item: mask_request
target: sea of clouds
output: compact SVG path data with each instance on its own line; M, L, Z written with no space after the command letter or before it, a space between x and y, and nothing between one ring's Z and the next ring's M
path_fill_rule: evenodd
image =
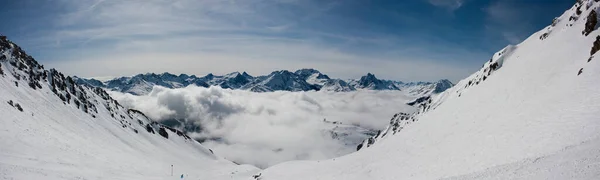
M216 154L238 163L254 165L261 168L268 167L284 161L297 160L311 160L332 158L354 152L358 143L369 135L366 134L385 128L393 114L400 112L413 112L413 108L404 104L412 99L400 91L311 92L290 92L284 91L261 93L256 93L248 91L224 89L217 87L206 88L193 86L177 89L171 89L155 86L150 94L143 96L138 96L111 91L111 95L126 107L138 109L154 120L161 121L173 119L183 120L202 128L200 132L191 132L191 136L197 139L207 139L202 144L214 150Z

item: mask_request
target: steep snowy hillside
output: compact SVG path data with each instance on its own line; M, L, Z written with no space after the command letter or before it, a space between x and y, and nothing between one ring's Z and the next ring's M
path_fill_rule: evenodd
M314 69L301 69L294 72L286 71L288 70L275 71L268 75L254 77L244 72L243 73L235 72L221 76L210 74L203 77L191 76L186 74L176 75L168 73L156 74L152 73L140 74L130 77L122 77L103 82L94 79L74 78L77 83L83 84L136 95L146 95L150 92L154 86L161 86L169 88L179 88L194 85L203 87L216 86L227 89L239 89L257 92L288 91L323 91L346 92L360 90L403 90L407 95L416 96L425 96L440 93L453 86L451 82L447 80L441 80L437 82L428 82L406 83L395 81L377 79L374 75L370 73L360 79L346 81L339 79L332 79L328 76Z
M594 55L600 48L600 31L596 30L598 19L596 13L600 8L600 3L595 0L581 0L562 15L554 20L551 25L534 34L520 44L508 46L492 56L481 69L441 94L426 97L414 104L422 109L414 114L398 113L391 119L390 126L363 144L358 152L342 157L324 161L299 161L280 164L262 171L259 178L263 180L280 179L493 179L598 179L600 175L600 99L598 79L600 75L600 59Z
M159 124L149 119L141 112L124 108L101 88L78 85L75 80L53 69L47 70L18 46L1 36L0 41L0 112L0 165L0 179L179 179L179 175L183 174L190 178L224 179L237 176L248 177L257 169L251 166L240 166L216 156L212 150L205 148L182 132ZM175 175L171 177L171 166Z

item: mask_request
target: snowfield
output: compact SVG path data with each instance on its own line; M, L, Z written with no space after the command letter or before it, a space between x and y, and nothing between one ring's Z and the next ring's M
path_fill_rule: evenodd
M456 179L600 179L600 96L598 78L600 74L600 59L596 57L588 61L592 44L600 33L596 30L587 36L582 35L587 15L600 4L592 1L590 8L582 7L582 17L575 21L569 21L569 17L576 14L576 6L558 18L558 23L534 34L518 46L510 46L494 55L493 62L486 62L484 68L438 96L434 102L440 105L431 106L430 111L417 115L419 119L396 134L381 139L370 147L353 154L325 161L287 162L262 171L262 180L281 179L439 179ZM491 64L499 63L498 69L488 75ZM553 31L544 40L539 38L550 29ZM577 74L581 67L584 73Z
M24 72L10 63L15 61L14 48L0 51L8 60L0 60L4 74L0 79L0 124L0 179L178 179L182 173L189 179L331 180L400 179L600 179L600 82L600 58L594 57L593 44L600 45L600 34L595 23L588 18L599 18L591 12L599 9L600 3L595 0L583 0L559 17L549 26L531 36L521 43L501 50L485 61L481 69L449 89L415 105L420 110L393 116L388 127L366 142L360 151L336 158L316 161L289 161L261 170L249 165L237 165L213 154L210 150L174 131L167 130L139 113L128 111L93 88L84 88L72 90L77 97L86 92L85 100L89 106L81 108L73 102L66 103L60 98L71 86L56 93L51 91L56 73L51 73L48 82L41 80L43 88L35 90L28 86L29 78L37 79L42 69L19 56L18 60L24 62ZM174 177L170 175L170 165L175 166ZM168 134L168 139L161 136L163 132ZM148 132L147 127L159 132ZM15 102L23 108L22 113Z

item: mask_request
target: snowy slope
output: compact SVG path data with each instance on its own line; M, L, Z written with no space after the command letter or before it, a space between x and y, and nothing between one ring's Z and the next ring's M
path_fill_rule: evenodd
M1 116L0 137L0 179L180 179L171 175L171 165L174 165L174 175L186 174L191 178L226 179L234 176L247 177L257 169L251 166L239 166L216 156L209 150L177 130L167 128L146 118L141 112L125 109L114 100L102 89L77 85L72 78L66 77L61 73L54 70L46 70L17 46L4 37L0 37L0 111Z
M584 31L589 14L600 6L595 0L583 0L581 5L577 4L555 20L554 24L534 34L519 45L510 46L494 54L491 60L486 62L483 68L445 92L431 97L431 101L424 101L420 112L413 114L398 114L391 120L399 119L401 128L382 132L371 146L349 155L325 161L300 161L284 163L264 170L261 174L261 180L280 179L494 179L598 179L600 172L600 102L599 84L597 79L600 75L600 58L590 56L590 51L600 35L594 24L588 23L588 28L593 30L586 36Z

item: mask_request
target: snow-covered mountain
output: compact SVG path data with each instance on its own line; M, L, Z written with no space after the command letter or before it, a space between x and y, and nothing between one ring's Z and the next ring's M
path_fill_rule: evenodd
M443 79L436 82L412 82L408 83L398 82L394 82L395 85L410 95L419 97L426 96L432 94L438 94L454 86L454 84L448 80L447 79Z
M330 80L329 76L323 74L317 70L313 69L299 69L301 70L297 70L295 73L307 82L311 84L315 84L322 85L328 80Z
M319 90L319 86L314 85L307 82L303 77L298 74L285 70L276 71L267 76L263 76L259 77L255 81L251 83L246 85L245 88L255 92L260 92L283 91L302 91Z
M348 84L346 81L338 79L330 79L326 81L325 81L321 87L321 90L324 91L345 92L354 91L358 90L356 88Z
M241 73L237 72L232 72L234 73L230 73L223 76L216 76L212 74L208 74L208 75L202 78L191 78L198 82L203 82L201 81L207 82L202 86L206 87L211 85L214 86L219 86L223 88L234 89L239 89L246 85L250 83L254 80L254 77L253 77L245 72ZM191 76L194 77L196 76Z
M424 94L452 85L445 81L434 83L414 83L411 92L422 96L409 103L420 108L416 113L399 112L391 117L389 126L358 146L359 151L342 157L316 161L293 161L279 164L260 171L248 166L237 166L214 155L207 149L172 130L152 122L136 111L124 109L101 89L78 85L77 81L54 70L46 70L4 37L0 37L0 101L6 102L0 109L3 116L0 120L0 177L7 179L169 179L170 165L175 164L175 174L189 173L191 179L236 179L285 180L325 179L329 180L378 179L596 179L600 176L600 87L600 58L595 57L600 49L600 32L598 26L600 3L595 0L578 0L574 6L552 21L551 25L535 33L519 44L506 46L486 60L481 69L439 94ZM274 90L269 86L304 88L318 83L306 83L306 73L279 72L266 76L253 77L249 84L255 89ZM375 88L388 87L389 82L378 82L372 75L341 86ZM411 83L391 82L397 89L409 89ZM317 77L319 83L326 80ZM150 78L140 78L145 82Z
M53 69L47 70L18 46L10 41L4 36L0 36L0 100L0 156L0 179L176 179L171 174L178 176L182 174L190 178L224 179L238 176L243 177L250 177L257 169L252 166L244 165L240 166L217 156L213 151L204 147L181 131L164 126L148 118L140 111L124 108L105 91L98 87L80 85L81 79L77 80ZM151 75L156 78L149 80L181 78L165 75ZM98 84L102 82L89 80L85 82ZM132 77L141 82L145 77ZM179 86L180 85L165 83L161 85Z
M130 77L122 77L103 82L93 79L88 79L76 77L76 81L80 84L84 84L97 87L106 88L112 90L134 94L138 95L143 94L149 93L155 85L171 88L179 88L187 86L192 84L197 86L208 87L207 82L220 83L224 83L228 86L227 82L218 81L214 81L214 75L210 74L202 78L199 78L193 75L189 76L185 74L182 74L178 76L173 74L167 73L158 74L152 73L145 74L140 74Z
M357 89L379 90L401 90L394 83L393 81L388 81L377 79L374 74L369 73L366 75L361 77L360 79L356 80L351 80L349 81L349 85L350 85Z
M494 54L490 60L486 61L481 69L442 93L418 98L409 104L419 107L420 111L413 113L399 112L391 118L389 126L357 147L360 151L338 158L322 161L287 162L268 168L260 173L261 180L288 179L443 179L598 179L600 175L600 98L598 78L600 74L600 59L595 56L600 47L600 34L597 13L600 9L600 3L595 0L578 0L575 5L553 21L551 25L535 33L518 45L510 45ZM413 92L420 94L420 90L416 88Z
M105 88L110 90L139 95L149 94L154 86L161 86L169 88L179 88L191 85L206 87L211 86L218 86L228 89L239 89L257 92L288 91L326 91L345 92L359 90L402 90L406 88L406 93L410 95L423 96L435 93L440 93L452 86L451 82L445 79L437 82L406 83L395 81L377 79L374 74L369 73L359 79L344 80L338 79L333 79L315 69L301 69L294 72L286 71L288 70L275 71L268 75L254 77L244 72L242 73L236 72L221 76L210 74L203 77L191 76L186 74L176 75L168 73L156 74L152 73L140 74L130 77L123 77L117 78L103 82L94 79L74 78L78 83Z

